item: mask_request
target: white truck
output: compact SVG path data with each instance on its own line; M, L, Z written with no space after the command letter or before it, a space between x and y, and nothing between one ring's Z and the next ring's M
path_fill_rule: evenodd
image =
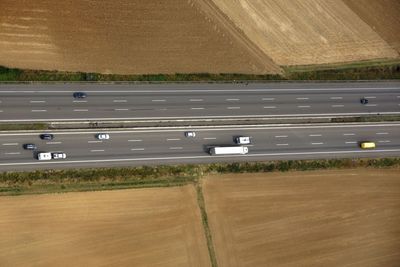
M242 146L214 146L216 147L212 147L209 149L209 153L212 155L244 155L248 153L248 147Z
M39 152L37 155L37 159L39 160L43 160L60 159L64 159L66 158L66 154L63 152Z

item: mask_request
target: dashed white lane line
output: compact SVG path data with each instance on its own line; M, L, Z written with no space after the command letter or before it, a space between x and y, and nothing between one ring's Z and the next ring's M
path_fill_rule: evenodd
M331 100L339 100L343 99L343 97L330 97Z
M31 110L31 112L47 112L47 110Z
M236 99L231 98L227 99L225 100L227 101L240 101L240 99Z
M132 140L128 140L128 142L141 142L144 140L138 139L130 139Z
M1 145L8 146L15 146L19 144L20 143L4 143Z
M274 98L262 98L263 101L273 101L276 99Z
M97 140L93 141L88 141L88 143L100 143L104 142L100 140Z
M344 105L331 105L331 107L336 108L344 107Z
M310 143L313 145L323 145L325 143L321 142L316 142L318 143Z
M283 144L276 144L276 146L289 146L289 144L285 143L281 143Z
M87 101L85 100L74 100L73 103L87 103Z
M0 112L3 112L3 110L0 110Z
M277 107L275 106L265 106L262 108L267 109L274 109Z
M77 112L86 112L89 110L87 109L75 109L72 111Z
M367 96L363 98L370 99L376 99L376 96Z
M46 101L42 100L31 100L30 103L46 103Z
M130 110L125 108L123 109L113 109L116 111L128 111Z
M204 100L202 99L189 99L190 102L201 102Z
M128 101L126 100L113 100L114 103L125 103Z
M389 143L392 141L388 140L382 140L378 141L378 143Z
M200 107L195 107L191 108L191 110L203 110L206 108Z
M376 135L387 135L390 133L384 132L380 132L376 133Z
M171 147L168 149L173 150L180 150L184 148L182 147Z
M21 153L19 152L10 152L6 153L3 154L7 155L18 155Z
M298 97L300 98L296 98L296 100L309 100L309 98L307 97Z
M106 150L90 150L90 152L104 152Z
M375 107L379 105L377 104L366 104L365 106L371 107Z
M310 134L309 137L320 137L323 135L321 134Z
M234 109L240 109L240 107L227 107L227 109L233 110Z
M347 136L353 136L356 134L354 133L345 133L342 135Z
M167 141L179 141L182 139L178 138L171 138L167 139Z
M152 102L166 102L166 100L164 99L156 99L152 100Z
M202 139L206 140L215 140L218 138L214 137L206 137Z
M305 106L296 106L299 108L310 108L312 106L307 106L309 105Z
M277 135L279 136L275 136L275 138L286 138L289 136L285 135Z
M344 143L348 144L356 144L358 142L354 141L348 141Z
M62 144L62 142L46 142L47 145L51 145Z
M131 151L143 151L146 149L144 148L132 148Z

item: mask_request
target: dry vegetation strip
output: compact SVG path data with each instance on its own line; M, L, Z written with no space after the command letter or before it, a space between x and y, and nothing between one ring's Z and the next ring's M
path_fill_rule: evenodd
M236 1L212 0L243 32L246 36L279 65L300 65L355 61L379 58L395 58L400 55L388 45L380 36L341 0L330 1L320 0L240 0ZM386 5L386 9L390 9L390 5Z
M276 173L270 174L229 174L205 179L203 184L206 207L217 256L218 267L253 266L283 266L287 267L308 266L375 266L396 267L400 261L400 169L390 170L374 169L357 169L355 170Z
M15 0L0 0L0 65L29 69L43 69L125 74L190 73L277 73L281 69L271 61L264 61L253 54L245 44L239 42L215 20L199 8L197 1L177 0L162 1L154 0L128 0L100 1L82 0L60 1L37 0L33 1Z
M200 266L210 266L210 262L194 186L190 185L181 187L77 193L38 195L0 198L0 266L163 266Z

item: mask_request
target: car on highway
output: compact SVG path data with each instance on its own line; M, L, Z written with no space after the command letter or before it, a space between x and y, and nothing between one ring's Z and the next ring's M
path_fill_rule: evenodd
M189 131L185 132L185 137L187 137L194 138L196 135L197 134L193 131Z
M374 149L376 148L376 144L374 142L368 141L363 141L359 143L361 144L360 145L361 149Z
M96 136L97 139L100 140L106 140L110 139L110 135L106 133L98 133Z
M237 136L236 138L235 136L235 140L234 138L236 144L242 145L251 144L251 137L245 136Z
M25 143L27 144L23 144L23 149L28 150L36 150L37 148L38 147L34 144L30 143Z
M64 159L66 158L66 154L63 152L51 152L51 155L52 159Z
M360 99L360 103L366 105L364 104L368 104L369 100L368 102L368 99L367 99L363 97L363 98Z
M54 135L52 134L41 134L40 137L40 139L45 140L52 140L54 139Z
M74 92L73 95L74 98L78 99L82 99L87 97L87 94L83 92Z

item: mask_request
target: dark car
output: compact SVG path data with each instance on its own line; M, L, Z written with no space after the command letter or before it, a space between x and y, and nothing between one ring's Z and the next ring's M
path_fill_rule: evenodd
M73 92L73 97L76 98L80 99L88 97L87 96L87 94L83 92L75 92L74 94Z
M34 144L28 143L29 144L24 144L23 147L25 150L36 150L37 148L38 147Z
M361 98L360 101L361 104L368 104L368 99L365 98Z
M45 140L51 140L55 137L54 136L53 134L41 134L40 137L40 139Z

